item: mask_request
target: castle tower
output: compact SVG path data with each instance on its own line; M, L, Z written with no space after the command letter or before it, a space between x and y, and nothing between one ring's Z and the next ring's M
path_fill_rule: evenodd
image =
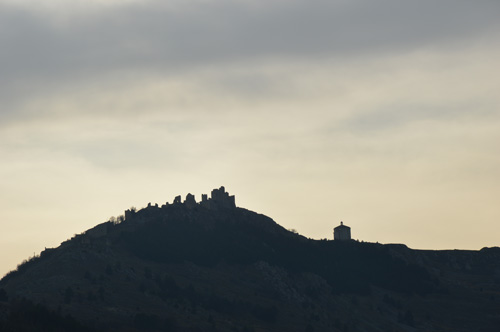
M197 204L195 198L195 196L189 193L188 193L184 202L185 206L189 208L194 208Z

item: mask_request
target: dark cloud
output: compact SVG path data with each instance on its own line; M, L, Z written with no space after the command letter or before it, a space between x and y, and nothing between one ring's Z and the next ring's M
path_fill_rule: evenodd
M375 52L391 52L434 44L441 44L474 37L499 24L497 19L500 3L493 1L420 1L416 2L386 1L337 2L325 1L292 2L255 6L220 1L181 7L175 10L164 6L159 2L149 2L88 13L55 25L53 16L3 6L0 10L0 23L2 50L0 57L3 76L12 79L34 76L48 78L59 75L83 75L128 68L172 71L192 66L259 58L278 57L282 58L336 56L357 54L361 56Z
M494 1L393 1L315 1L282 1L270 3L215 1L192 4L166 5L159 1L149 1L88 11L81 14L35 10L36 6L26 7L0 5L0 116L4 121L10 117L19 117L17 103L35 99L49 92L53 94L79 84L100 84L108 78L130 73L123 79L133 81L136 75L172 76L195 72L201 67L209 67L224 73L227 64L243 67L247 64L271 64L298 60L317 64L326 59L341 62L353 58L366 59L424 48L438 48L490 37L498 31L500 2ZM240 79L230 85L232 89L247 90L249 94L265 94L276 81L267 81L268 77L253 76L243 73ZM230 82L232 77L222 78L220 84Z

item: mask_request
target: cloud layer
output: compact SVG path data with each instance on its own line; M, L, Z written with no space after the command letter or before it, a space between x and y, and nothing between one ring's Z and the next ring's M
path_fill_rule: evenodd
M50 7L50 2L15 6L0 3L0 22L2 50L0 57L2 72L0 84L4 93L35 91L46 85L66 84L72 81L95 80L104 75L141 72L158 73L170 75L194 71L207 66L223 67L227 64L259 63L271 61L299 60L319 63L327 59L340 62L352 57L367 59L423 49L451 48L491 42L499 28L497 17L500 5L493 1L472 2L466 1L420 1L416 3L392 1L372 2L321 1L253 2L206 1L187 4L175 2L166 5L159 1L130 2L126 5L99 6L98 1L80 5L78 13L57 2Z

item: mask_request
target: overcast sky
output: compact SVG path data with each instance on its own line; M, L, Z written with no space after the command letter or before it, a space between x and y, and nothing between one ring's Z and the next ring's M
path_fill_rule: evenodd
M150 202L163 204L179 194L193 193L198 198L223 184L236 198L237 205L268 215L280 224L311 238L332 238L332 228L342 221L351 227L354 239L384 243L404 243L413 248L443 249L447 248L476 249L500 244L500 65L500 2L495 0L411 1L392 0L268 1L252 0L144 1L81 0L65 1L0 0L0 200L1 204L0 275L15 267L20 261L114 216L131 206L142 207Z

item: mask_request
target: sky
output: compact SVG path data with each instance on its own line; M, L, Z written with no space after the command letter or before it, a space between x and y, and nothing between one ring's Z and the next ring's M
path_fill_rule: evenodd
M351 227L353 238L370 242L403 243L414 249L474 249L500 245L500 71L500 2L495 0L379 0L197 0L191 1L119 0L0 0L0 253L0 276L13 269L22 261L134 206L141 209L149 202L163 204L178 195L194 194L196 199L223 185L236 197L236 205L270 216L279 224L314 239L332 239L332 229L342 221Z

